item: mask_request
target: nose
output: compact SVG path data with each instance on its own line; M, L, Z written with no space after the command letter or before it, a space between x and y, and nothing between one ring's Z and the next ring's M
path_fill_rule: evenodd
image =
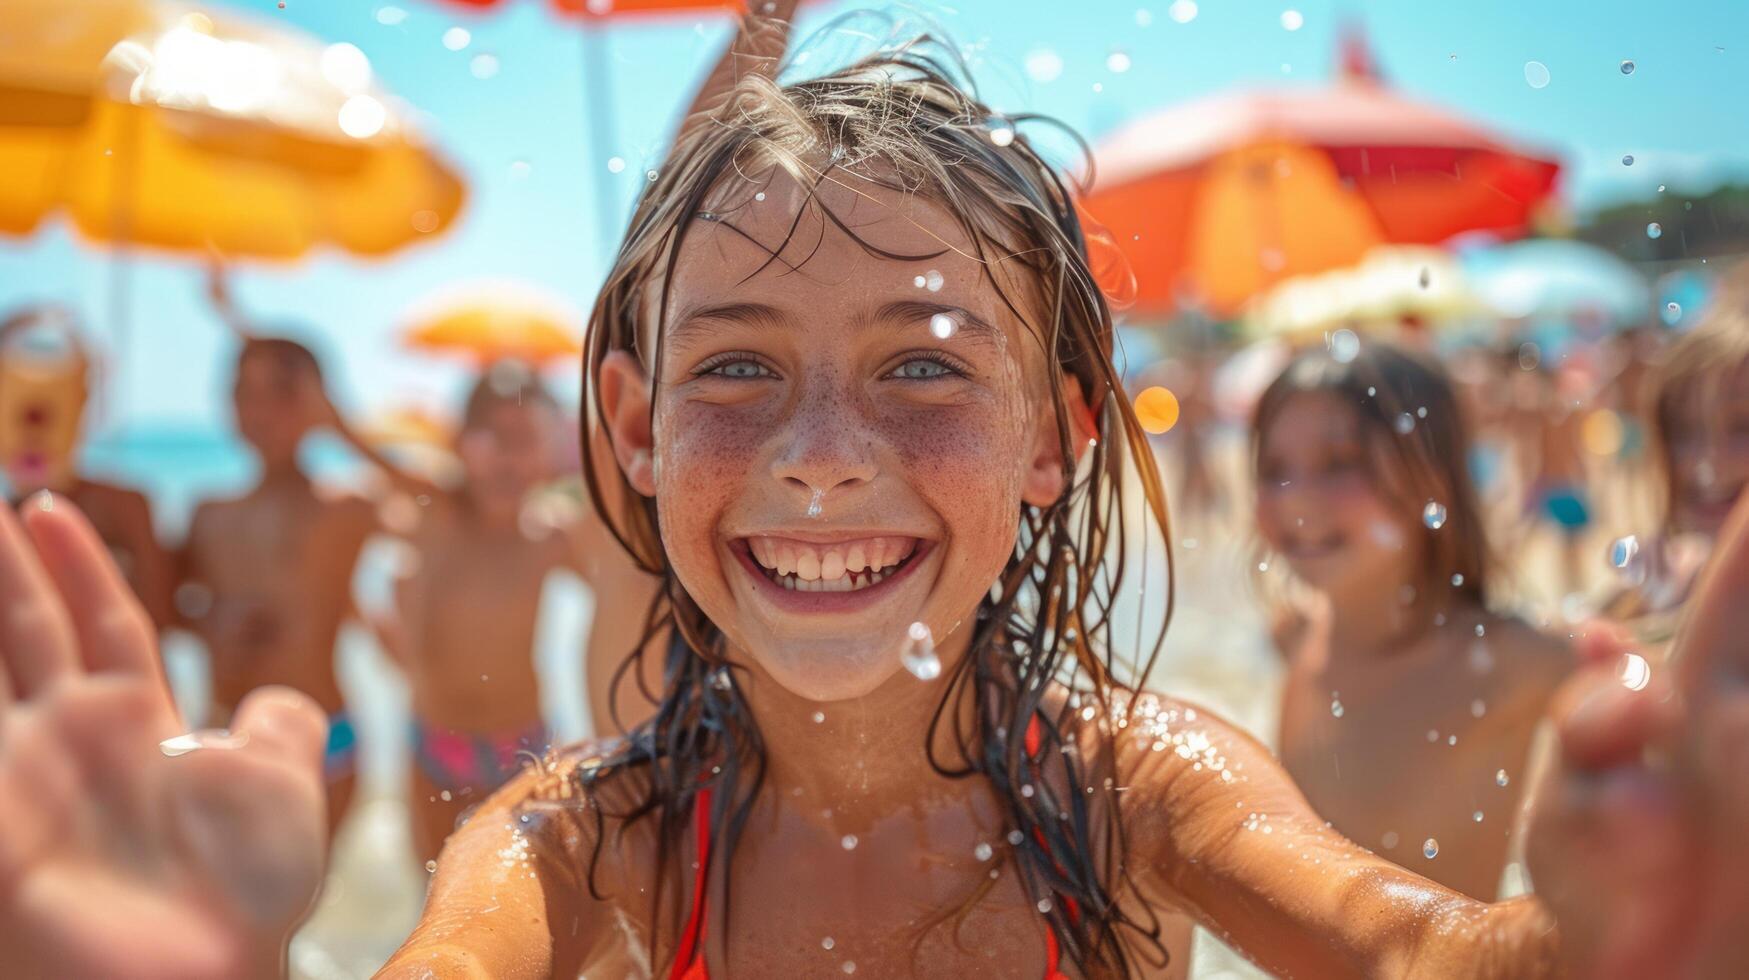
M869 483L874 479L877 469L871 449L872 439L850 399L841 391L815 392L800 401L785 432L785 441L776 454L771 465L772 475L781 482L811 494L825 495Z

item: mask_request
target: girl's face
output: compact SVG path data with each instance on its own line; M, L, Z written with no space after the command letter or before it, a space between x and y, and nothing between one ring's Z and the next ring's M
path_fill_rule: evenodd
M1322 593L1345 593L1403 580L1408 569L1415 567L1419 527L1381 492L1372 474L1379 469L1375 452L1356 412L1338 397L1323 391L1291 394L1261 433L1258 454L1256 521L1266 544L1286 561L1294 574Z
M1671 408L1671 457L1675 523L1682 529L1718 535L1732 506L1749 484L1749 360L1735 367L1720 385L1692 384L1677 394Z
M743 203L715 221L695 219L672 271L661 359L654 388L628 353L614 353L602 366L602 400L629 483L657 499L663 547L679 581L728 640L733 658L752 662L790 691L817 702L859 697L895 677L907 631L916 622L930 628L946 665L966 646L973 614L1014 550L1021 504L1047 505L1062 492L1063 474L1041 348L1003 303L990 277L1018 302L1028 295L1010 262L985 268L951 214L932 202L895 192L839 170L817 191L824 205L867 243L890 253L947 253L919 262L875 256L811 206L801 185L783 175L723 194Z

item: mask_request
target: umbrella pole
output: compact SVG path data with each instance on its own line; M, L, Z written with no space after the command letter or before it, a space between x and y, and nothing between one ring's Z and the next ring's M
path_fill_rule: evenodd
M105 375L108 383L98 386L97 406L99 423L105 427L120 426L119 407L123 400L125 372L130 338L131 294L133 255L132 238L139 166L139 112L130 110L124 113L121 146L113 149L120 157L112 170L111 225L112 256L110 266L109 315L114 347Z
M610 263L617 236L617 222L614 217L614 195L613 176L606 166L606 158L612 155L612 146L616 131L613 109L612 75L608 48L603 29L586 17L581 30L583 52L584 102L588 128L588 151L599 158L586 164L594 174L595 193L604 256Z

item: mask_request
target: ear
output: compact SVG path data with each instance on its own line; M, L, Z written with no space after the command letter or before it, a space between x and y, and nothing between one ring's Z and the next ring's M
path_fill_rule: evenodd
M603 425L610 436L617 462L631 487L641 495L652 498L655 494L651 416L651 390L649 378L642 365L626 350L614 350L603 359L599 372L599 379Z
M1097 426L1079 379L1069 372L1062 372L1063 396L1070 423L1070 438L1074 467L1066 467L1061 452L1054 408L1049 399L1042 400L1035 421L1034 440L1022 486L1022 501L1037 507L1045 507L1055 502L1067 489L1067 480L1089 448L1090 441L1097 439Z

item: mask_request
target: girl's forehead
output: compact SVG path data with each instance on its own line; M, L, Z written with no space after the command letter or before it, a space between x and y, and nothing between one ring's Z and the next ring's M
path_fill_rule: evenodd
M1361 427L1359 413L1334 393L1326 390L1295 391L1281 400L1263 435L1270 448L1283 449L1294 447L1313 448L1313 440L1344 441L1359 439Z

